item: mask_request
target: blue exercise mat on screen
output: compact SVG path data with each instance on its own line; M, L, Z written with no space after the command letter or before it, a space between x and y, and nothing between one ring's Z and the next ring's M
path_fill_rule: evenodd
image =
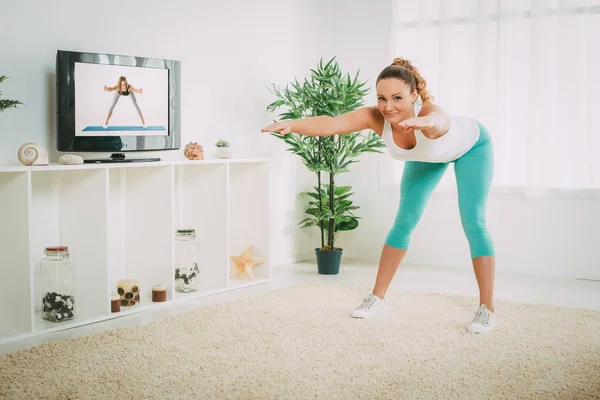
M149 126L145 127L139 126L108 126L105 128L102 126L88 126L82 130L85 131L166 131L166 128L163 126Z

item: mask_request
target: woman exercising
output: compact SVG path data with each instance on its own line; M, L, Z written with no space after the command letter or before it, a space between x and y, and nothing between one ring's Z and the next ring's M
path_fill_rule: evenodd
M113 97L113 102L111 106L107 115L106 120L104 124L104 128L107 128L110 119L112 115L114 109L117 103L121 96L130 96L131 99L141 119L144 129L146 126L142 113L138 105L136 100L135 93L142 94L144 90L135 88L127 82L127 78L124 76L119 77L117 85L112 87L108 87L104 84L104 91L110 92L115 91L116 92Z
M453 163L457 182L459 209L463 228L468 241L475 275L479 288L479 308L467 328L469 332L482 333L491 331L499 320L494 311L493 297L495 273L495 255L494 246L486 226L486 205L494 171L493 145L488 130L475 119L463 117L449 117L439 106L434 105L426 87L426 82L409 60L397 58L381 72L376 80L377 98L377 107L363 107L336 117L320 116L276 122L262 129L263 132L273 132L285 135L291 132L311 136L326 136L349 133L369 129L381 136L393 158L405 162L400 188L400 202L396 217L384 243L374 287L372 291L350 315L356 318L364 318L376 315L386 309L385 295L396 271L407 251L411 235L421 217L430 196L450 164Z

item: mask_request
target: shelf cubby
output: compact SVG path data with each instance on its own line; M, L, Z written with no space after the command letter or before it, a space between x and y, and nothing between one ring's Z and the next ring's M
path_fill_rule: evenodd
M172 280L171 270L173 255L173 223L172 218L173 196L173 170L171 166L156 166L158 167L126 168L125 201L121 203L126 209L126 218L121 220L124 231L125 239L124 263L126 271L117 279L136 279L140 281L140 287L141 307L151 302L151 295L152 287L156 285L167 286L168 293L172 293ZM116 280L111 282L116 292Z
M47 331L78 323L83 320L93 320L106 316L107 310L104 302L106 298L107 232L106 208L107 204L107 171L100 169L76 170L46 170L40 169L32 172L31 179L31 242L30 255L34 281L35 331ZM75 316L72 320L59 323L48 322L42 319L41 314L42 287L41 262L46 246L68 246L70 256L75 262Z
M269 164L260 162L254 163L233 163L229 165L230 170L229 191L229 255L241 255L248 247L252 245L252 256L265 258L265 262L257 265L253 268L254 281L271 279L269 252L269 189ZM248 285L246 274L242 274L230 280L230 288ZM229 271L233 271L233 263L229 261Z
M227 262L227 187L228 177L227 163L215 163L211 164L199 164L177 165L175 171L175 203L174 212L175 229L195 229L200 250L200 257L198 283L198 291L187 293L175 292L175 296L181 298L196 297L205 293L217 292L227 288L227 271L223 267Z
M32 321L33 299L31 293L31 287L29 243L30 230L28 222L29 220L30 176L29 172L11 172L11 173L0 174L0 255L0 292L4 303L0 309L0 339L26 334L32 330Z

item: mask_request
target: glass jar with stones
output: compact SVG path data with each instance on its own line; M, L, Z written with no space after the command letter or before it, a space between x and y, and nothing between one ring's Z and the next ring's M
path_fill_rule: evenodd
M72 319L75 315L75 265L74 261L69 254L68 247L64 246L59 246L55 247L45 247L45 255L41 261L41 274L42 318L49 321L56 322L60 322Z
M175 235L175 290L181 292L189 292L198 290L197 284L199 272L199 259L200 255L199 248L199 244L196 237L195 229L178 229Z

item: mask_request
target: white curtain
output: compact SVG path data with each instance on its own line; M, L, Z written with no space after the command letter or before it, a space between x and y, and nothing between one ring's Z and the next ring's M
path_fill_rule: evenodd
M390 61L395 55L410 59L426 79L436 102L451 115L462 115L476 118L489 128L495 143L496 167L494 185L522 188L532 195L557 191L600 188L600 0L394 0ZM393 174L387 173L388 180L399 181L402 163L396 163ZM441 186L454 184L454 176L451 167Z

